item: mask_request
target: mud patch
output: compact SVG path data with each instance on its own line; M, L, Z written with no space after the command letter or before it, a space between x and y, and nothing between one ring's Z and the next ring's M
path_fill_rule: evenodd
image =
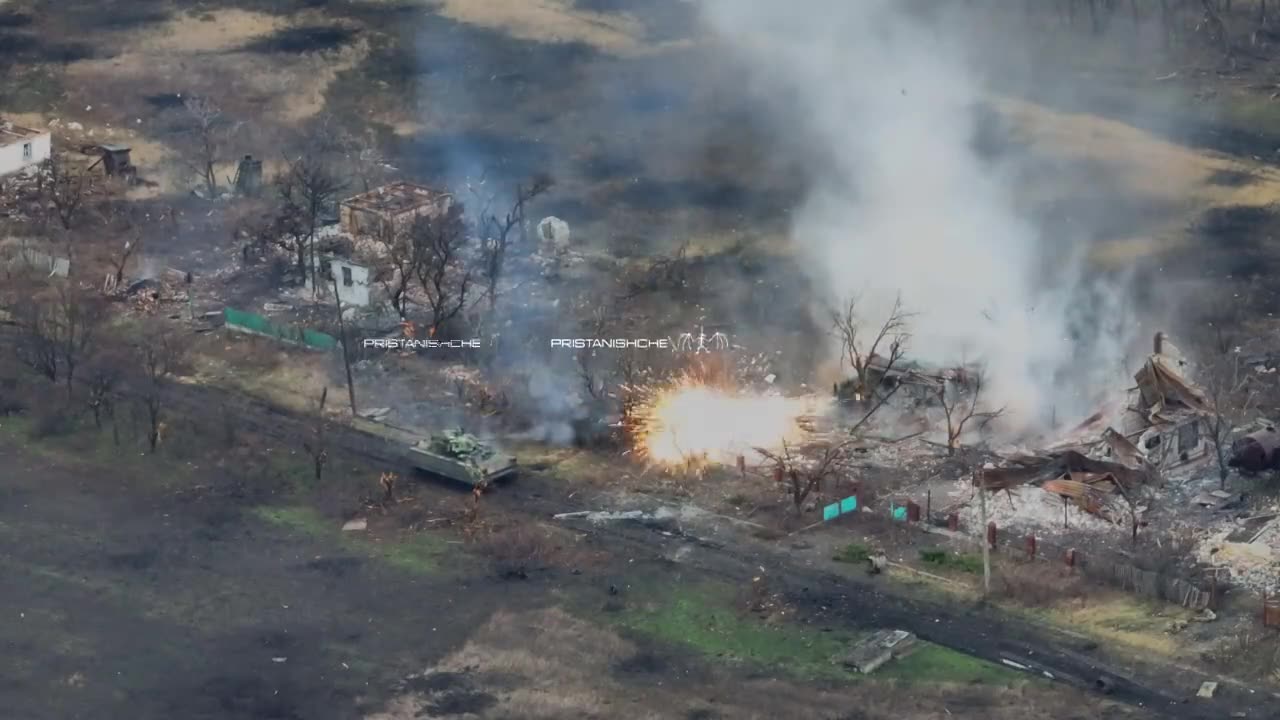
M0 29L20 28L29 25L34 21L31 15L13 11L0 11Z
M1256 182L1258 178L1254 174L1246 172L1233 170L1220 170L1214 172L1207 178L1207 182L1212 185L1228 187L1239 187Z
M143 571L152 568L160 558L160 553L158 549L152 547L135 551L109 554L106 557L106 562L109 567L120 570L136 571Z
M358 34L354 29L337 25L329 26L317 25L285 28L265 37L253 41L243 46L241 51L263 54L299 54L335 50L350 44Z
M345 577L355 573L363 567L363 559L356 557L326 557L309 561L305 566L308 570L313 570L332 577L339 578Z

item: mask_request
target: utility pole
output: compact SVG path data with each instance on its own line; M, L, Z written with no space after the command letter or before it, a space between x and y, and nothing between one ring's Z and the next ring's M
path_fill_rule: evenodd
M355 395L352 369L349 356L347 335L345 331L345 322L343 316L343 310L340 297L337 273L332 271L332 265L330 275L333 285L334 295L337 311L341 345L346 376L350 407L353 417L358 417Z
M982 533L983 579L984 584L983 589L984 597L990 594L990 544L988 519L987 514L985 473L983 468L979 467L975 470L979 484L980 515L981 519Z

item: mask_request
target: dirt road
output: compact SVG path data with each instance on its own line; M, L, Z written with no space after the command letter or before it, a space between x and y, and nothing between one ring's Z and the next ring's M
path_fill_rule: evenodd
M682 560L707 573L747 583L760 566L768 568L771 576L783 584L793 599L815 616L828 614L859 625L903 628L937 644L1006 666L1009 660L1040 676L1106 695L1133 705L1156 709L1168 718L1280 717L1280 700L1268 692L1224 686L1212 701L1191 700L1202 681L1214 678L1154 664L1117 659L1081 637L1017 620L995 609L963 606L911 595L883 583L854 580L795 563L785 552L743 536L738 542L711 544L660 532L645 526L608 525L583 528L610 549L629 546L637 556L672 558L676 544L691 544L696 549ZM278 407L208 386L175 385L172 406L194 413L209 407L228 407L246 427L297 443L305 431L303 423ZM565 490L552 477L526 472L519 481L492 496L505 509L547 518L556 513L587 509L565 497ZM343 426L331 433L331 443L377 462L380 468L404 462L401 449L378 437Z

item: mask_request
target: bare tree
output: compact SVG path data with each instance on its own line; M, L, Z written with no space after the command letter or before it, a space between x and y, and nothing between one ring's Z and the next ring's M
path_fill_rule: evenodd
M27 298L18 305L15 317L19 332L19 340L15 347L19 360L52 381L64 380L69 397L72 392L75 373L87 353L105 316L105 306L69 281L54 282L46 291Z
M206 97L188 96L183 103L189 122L189 137L184 160L202 184L209 197L214 199L219 193L219 184L217 176L217 165L224 159L226 152L225 147L238 124L229 121L215 102Z
M582 348L575 353L579 377L588 396L597 402L606 399L608 385L596 363L597 355L593 348ZM608 307L584 297L577 302L579 315L583 317L583 335L595 338L604 337L612 315Z
M772 469L774 477L782 481L797 513L802 511L803 505L813 492L820 490L826 481L840 478L850 474L856 440L849 439L843 441L796 449L784 442L779 452L759 447L755 449L765 460L765 466Z
M444 213L438 216L422 216L416 219L410 230L413 242L421 259L415 269L417 278L426 298L426 304L430 311L430 334L434 335L444 323L458 315L465 308L475 274L467 250L467 230L461 205L455 203Z
M112 254L108 257L108 261L114 271L113 276L115 286L120 286L123 282L125 270L127 268L129 260L135 255L141 243L140 238L136 237L125 241L120 251Z
M89 182L89 175L83 168L74 168L63 153L55 153L42 163L41 169L37 177L37 188L46 220L50 214L57 219L63 230L70 230L83 209L88 194Z
M86 362L85 380L88 388L88 405L93 416L96 428L101 429L103 416L108 417L112 420L113 443L119 445L118 425L115 420L115 407L116 393L130 361L122 349L114 345L99 348Z
M405 320L408 316L408 301L407 294L425 257L426 243L415 242L414 234L411 227L387 227L383 242L387 251L377 271L377 279L386 290L389 300L401 319Z
M1213 356L1202 370L1200 379L1211 408L1204 420L1208 438L1213 448L1220 478L1220 488L1224 489L1230 470L1232 435L1243 425L1257 398L1257 390L1252 385L1250 375L1242 369L1239 353L1234 349L1228 353Z
M554 183L549 175L537 175L526 184L517 185L511 207L500 217L491 209L496 202L495 198L482 196L478 186L471 188L473 193L479 197L480 203L476 219L476 233L480 241L481 269L486 285L485 293L491 310L496 305L499 283L504 273L506 260L512 237L512 231L516 229L523 231L526 226L526 210L529 202L550 190Z
M1131 532L1131 544L1136 545L1140 525L1139 510L1144 500L1150 498L1149 486L1142 484L1136 484L1126 487L1125 483L1117 480L1116 485L1120 495L1124 502L1130 522Z
M56 284L52 308L53 316L50 326L54 331L63 368L63 374L69 398L73 391L73 382L76 371L87 354L106 315L106 309L103 303L74 286L71 281Z
M36 298L26 298L16 304L13 314L19 333L18 340L14 347L18 360L54 383L58 380L61 367L60 343L57 336L58 328L48 307Z
M325 387L317 401L313 416L312 430L310 438L304 442L304 449L312 459L315 480L319 482L322 478L323 470L328 461L327 442L328 419L325 413L328 387Z
M841 343L842 361L848 363L854 373L854 398L857 403L874 403L891 372L903 358L909 337L908 326L913 314L905 311L899 296L883 322L876 331L866 332L864 320L859 313L859 299L850 298L841 309L831 311L834 333Z
M151 322L143 328L135 344L133 360L142 371L142 376L137 388L137 396L147 412L149 426L147 439L150 452L155 453L161 440L164 402L170 376L176 371L184 355L183 349L173 330L163 321L157 320Z
M292 231L298 245L294 248L304 277L309 271L313 293L320 293L320 278L315 253L316 232L321 225L325 212L332 207L345 186L329 163L323 151L308 149L295 159L287 161L287 169L277 184L283 204L281 215L282 227Z
M961 365L954 370L951 378L943 378L937 388L937 396L945 417L947 432L947 452L950 457L960 448L960 440L970 422L974 422L982 429L1004 413L1005 408L990 410L980 410L985 379L985 367L967 368Z

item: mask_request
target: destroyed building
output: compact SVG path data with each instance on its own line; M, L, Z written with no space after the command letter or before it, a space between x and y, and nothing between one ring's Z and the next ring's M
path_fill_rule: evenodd
M22 127L0 119L0 177L16 173L35 166L50 158L52 150L50 132Z
M1153 350L1134 377L1136 383L1119 405L1100 410L1066 433L1061 439L1035 452L1009 455L1000 463L989 463L973 480L989 490L1005 490L1024 485L1037 485L1093 514L1107 515L1106 509L1118 496L1127 497L1142 486L1161 485L1168 471L1207 458L1210 448L1206 422L1213 408L1203 392L1185 376L1188 364L1163 335L1157 335Z
M453 203L453 196L448 193L407 182L395 182L355 196L341 202L339 210L340 226L344 232L354 237L369 237L382 238L393 232L402 230L411 224L419 217L435 217L447 211Z

